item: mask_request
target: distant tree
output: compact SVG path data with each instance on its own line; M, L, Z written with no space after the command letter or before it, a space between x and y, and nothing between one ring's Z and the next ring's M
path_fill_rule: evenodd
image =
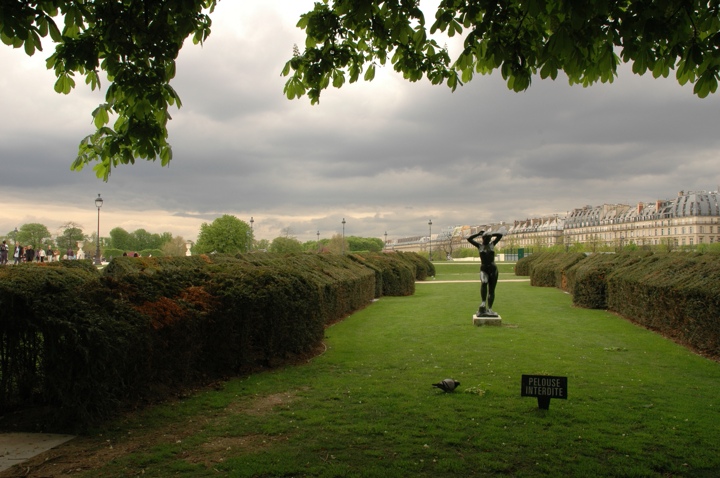
M159 245L161 246L171 241L176 238L169 232L165 232L159 235Z
M97 232L93 232L88 236L86 236L83 246L83 250L86 258L94 258L97 252L98 243L97 238ZM100 253L101 257L103 256L105 247L102 238L99 243L100 249Z
M326 247L330 240L325 238L318 241L316 240L306 241L303 245L303 251L308 252L321 252L326 249Z
M303 252L303 246L296 238L292 237L285 237L281 236L274 239L271 243L269 247L268 251L272 253L296 253Z
M137 251L154 249L161 250L163 245L173 239L172 234L167 231L161 234L151 233L142 228L136 230L131 233L120 227L115 227L109 233L110 239L109 246L116 249L120 249L126 251Z
M163 233L162 235L155 233L151 233L143 229L137 229L130 235L133 239L133 250L145 250L154 249L159 250L165 242L172 239L171 233Z
M110 247L121 250L126 251L135 251L134 237L128 232L124 229L120 227L115 227L109 232L110 240Z
M262 239L254 241L253 246L253 250L262 251L266 251L269 249L270 245L270 241L267 239Z
M19 234L19 230L15 229L14 230L9 232L5 235L5 239L6 239L8 244L12 244L13 245L18 242L17 238Z
M350 251L361 251L380 252L383 247L383 243L382 239L378 238L368 238L353 236L346 236L346 240Z
M18 242L24 245L31 245L35 248L43 246L44 240L50 238L51 235L48 229L45 225L37 223L29 223L21 226L18 233Z
M192 251L198 254L205 254L214 252L221 253L236 253L249 251L251 245L253 240L253 232L249 225L245 222L232 215L225 215L214 220L211 224L203 223L201 226L198 239Z
M327 251L332 253L339 254L343 253L343 251L346 253L350 252L350 248L346 237L343 245L343 238L341 234L334 234L328 242L326 247Z
M77 243L86 239L82 229L82 226L73 222L68 222L60 226L57 241L57 246L63 254L66 249L71 249L75 250L77 247Z
M183 237L179 236L174 236L170 241L166 241L162 246L162 251L164 256L185 256L187 249L186 245L187 241Z
M438 250L442 250L444 258L453 256L453 251L455 247L459 241L455 239L461 239L453 237L452 231L445 231L438 234L436 241Z

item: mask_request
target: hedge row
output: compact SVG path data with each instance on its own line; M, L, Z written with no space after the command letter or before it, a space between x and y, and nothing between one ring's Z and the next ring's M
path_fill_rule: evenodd
M661 253L642 258L637 263L620 265L608 277L608 308L621 314L647 327L661 332L691 346L700 352L716 358L720 357L720 272L720 255L713 253Z
M607 278L611 272L622 266L631 266L637 263L644 257L652 254L646 251L632 251L619 254L605 253L592 254L572 267L566 272L567 286L565 290L571 293L573 297L573 303L579 307L601 309L608 309L607 286Z
M554 285L572 293L574 305L589 308L608 309L644 326L670 337L702 353L720 359L720 259L720 255L715 253L655 253L644 251L635 251L618 254L593 254L578 260L575 254L542 253L517 261L516 274L527 271L533 285ZM558 286L558 276L565 277ZM561 259L557 254L567 256Z
M63 430L69 422L81 426L107 416L131 400L162 397L183 387L242 372L261 366L272 366L312 352L322 341L325 326L369 304L378 295L376 276L383 277L380 295L407 294L414 290L408 279L427 272L418 272L412 254L396 255L368 254L349 256L306 254L251 254L234 256L221 255L166 258L116 258L100 274L89 260L0 267L0 414L31 405L49 405Z
M531 279L531 285L542 287L554 287L567 289L565 273L568 269L585 258L585 254L577 253L542 252L525 257L519 260L516 264L515 271L516 275L529 275Z

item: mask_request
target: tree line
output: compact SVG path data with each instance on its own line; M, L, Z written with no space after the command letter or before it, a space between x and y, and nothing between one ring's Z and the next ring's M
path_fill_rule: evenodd
M192 253L197 254L226 253L230 254L255 251L263 251L277 253L323 252L333 253L354 252L378 252L382 250L384 245L382 240L378 238L368 238L336 234L329 238L325 238L313 241L300 242L292 233L289 227L282 230L281 235L272 240L264 239L257 240L254 236L254 230L250 224L231 215L224 215L210 223L202 223L197 241L192 247Z
M209 223L203 223L200 228L198 239L194 244L190 242L192 254L226 253L231 254L258 251L278 253L321 252L342 254L348 252L380 252L384 245L381 239L336 234L331 237L312 241L301 242L294 236L289 228L284 229L279 236L272 240L255 238L251 225L231 215L224 215ZM61 256L71 249L76 253L80 245L88 258L95 255L97 244L97 232L86 234L80 224L68 222L59 227L54 235L45 224L27 223L7 233L2 237L10 247L31 245L35 248L59 250ZM130 232L121 227L115 227L109 231L109 237L100 237L100 251L102 256L108 258L136 252L140 255L186 256L188 242L181 236L173 236L171 232L153 233L141 228Z
M81 247L88 257L94 255L97 245L97 232L86 234L81 225L73 222L67 222L60 226L54 235L46 225L38 223L27 223L5 234L3 238L12 248L16 245L47 249L59 250L62 256L69 250L76 252ZM119 226L109 231L109 237L100 237L101 254L113 249L120 251L119 256L123 252L158 251L167 256L178 256L185 255L186 247L186 241L180 236L173 236L170 232L156 233L151 233L142 228L129 232Z

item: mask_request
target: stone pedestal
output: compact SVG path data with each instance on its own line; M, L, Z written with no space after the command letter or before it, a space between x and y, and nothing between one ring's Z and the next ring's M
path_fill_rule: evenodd
M473 325L479 326L484 325L492 325L501 326L502 322L501 316L497 315L498 316L478 316L474 314L472 319L473 321Z

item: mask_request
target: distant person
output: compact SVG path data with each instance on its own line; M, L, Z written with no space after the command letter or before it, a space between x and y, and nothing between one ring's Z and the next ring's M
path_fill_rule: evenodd
M68 248L66 252L66 256L67 260L73 260L74 258L74 252L72 248Z
M28 263L32 263L35 257L35 252L32 245L29 245L25 250L25 261Z
M495 260L495 245L502 239L503 235L501 232L494 233L481 231L466 238L472 245L478 248L481 261L481 270L480 274L481 282L481 297L482 301L478 310L477 316L498 316L491 308L494 302L496 285L499 277L499 272ZM475 239L482 236L480 244Z
M38 262L44 263L45 261L46 255L45 251L43 247L39 247L37 254Z
M1 245L0 243L0 265L4 265L7 264L8 260L8 246L5 240L3 240Z
M18 244L15 246L14 257L14 264L16 265L20 263L23 259L24 250L23 249L22 245Z

